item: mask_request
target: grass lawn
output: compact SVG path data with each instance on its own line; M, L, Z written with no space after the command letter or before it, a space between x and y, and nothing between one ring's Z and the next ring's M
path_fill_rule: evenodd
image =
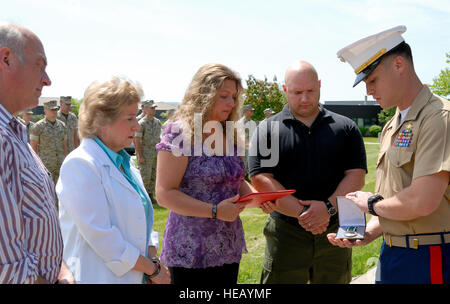
M267 216L260 209L246 209L241 214L241 219L243 223L248 253L243 255L240 266L238 282L244 284L257 284L259 283L264 255L265 239L262 232ZM381 244L381 237L379 239L364 247L357 247L353 249L353 255L352 276L360 275L364 273L376 263L378 257ZM379 145L375 144L365 144L366 149L368 169L368 173L366 176L366 184L363 190L373 192L375 183L375 169L377 157L379 149ZM163 232L168 215L168 210L160 207L155 204L154 225L154 230L159 232L160 245L161 250ZM364 138L365 142L374 143L378 142L376 138Z

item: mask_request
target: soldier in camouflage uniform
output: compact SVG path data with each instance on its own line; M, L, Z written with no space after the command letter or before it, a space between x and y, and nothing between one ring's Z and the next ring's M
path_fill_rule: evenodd
M254 131L256 130L257 122L251 120L251 116L252 117L254 113L254 109L252 105L244 105L243 108L243 114L242 118L238 120L237 124L238 124L242 125L240 127L244 128L245 134L245 152L244 161L246 172L246 178L248 178L248 162L249 148L250 140L252 136Z
M60 109L57 115L57 119L65 123L67 130L67 153L69 153L73 150L79 145L78 128L78 120L75 114L70 112L71 108L71 96L60 96Z
M154 102L154 100L149 100L142 102L141 107L142 111L141 112L137 117L137 119L138 121L144 117L146 116L146 115L143 110L142 106L144 103L148 103L155 104L155 106L153 107L156 107L156 104Z
M30 143L30 136L31 128L34 124L35 123L31 121L31 117L33 113L34 112L30 109L29 109L21 113L22 118L20 121L26 126L27 138L27 142Z
M155 188L156 172L156 158L157 154L155 146L160 140L161 128L162 126L160 120L154 117L156 105L152 100L142 101L142 110L145 116L139 120L140 130L135 135L135 139L134 143L140 171L145 187L149 195L153 196Z
M167 120L163 123L162 128L163 131L167 125L171 122L171 119L175 113L176 110L175 109L171 109L167 111Z
M45 118L35 123L31 129L31 136L30 134L31 145L33 149L39 156L46 167L52 175L53 183L54 181L55 186L59 176L59 171L66 154L67 154L66 139L66 128L64 123L56 118L58 108L56 99L44 103Z
M276 114L275 110L274 112L272 108L266 108L263 112L267 120L267 118L269 118L275 114Z

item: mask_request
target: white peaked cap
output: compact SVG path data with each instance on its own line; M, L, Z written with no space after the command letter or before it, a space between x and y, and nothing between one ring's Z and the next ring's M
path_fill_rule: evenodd
M381 57L386 54L404 41L403 37L400 35L406 31L406 26L401 25L370 36L357 41L343 48L337 52L337 55L340 60L344 62L348 62L353 68L357 76L357 77L353 86L355 86L366 77L374 70L381 60Z

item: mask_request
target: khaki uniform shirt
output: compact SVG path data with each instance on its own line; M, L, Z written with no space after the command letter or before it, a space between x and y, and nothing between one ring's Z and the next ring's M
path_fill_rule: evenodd
M65 123L67 130L67 153L70 153L75 148L74 143L74 132L78 127L78 121L76 115L73 113L69 112L67 118L60 112L62 111L58 111L57 118L58 119Z
M381 136L380 152L378 157L377 166L375 192L386 198L391 197L411 185L412 181L416 178L437 173L441 171L450 171L450 102L432 93L425 85L412 104L403 122L399 126L399 109L383 130ZM443 232L450 231L450 186L448 186L438 208L430 215L406 221L398 221L379 217L380 224L384 233L395 235L417 234Z
M39 156L46 167L50 171L59 169L64 159L64 142L67 137L65 124L57 118L54 124L53 124L45 118L43 118L32 127L31 132L30 139L38 141L38 146Z

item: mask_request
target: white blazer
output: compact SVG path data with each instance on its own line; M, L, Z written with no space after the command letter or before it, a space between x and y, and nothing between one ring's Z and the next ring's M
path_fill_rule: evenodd
M142 283L143 272L132 270L140 254L145 256L146 248L146 217L140 196L116 167L98 144L93 139L83 139L80 146L69 154L64 161L60 170L60 175L56 186L56 190L59 200L60 223L64 244L64 260L74 275L77 283L117 283L138 284ZM131 164L131 172L142 188L145 189L139 171ZM148 241L148 245L158 246L158 234L152 231Z

